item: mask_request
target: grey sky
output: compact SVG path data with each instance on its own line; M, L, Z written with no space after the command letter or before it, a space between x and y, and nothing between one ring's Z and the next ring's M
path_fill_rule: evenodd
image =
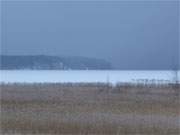
M64 2L60 1L46 2L41 1L37 2L28 1L24 2L20 1L12 2L2 2L2 42L1 46L3 54L21 54L25 55L34 54L77 56L82 56L100 58L106 59L112 63L114 67L121 69L168 69L174 67L178 61L179 31L179 9L178 1L172 1L160 2L156 1L150 2L137 1L121 2L123 1L115 2Z

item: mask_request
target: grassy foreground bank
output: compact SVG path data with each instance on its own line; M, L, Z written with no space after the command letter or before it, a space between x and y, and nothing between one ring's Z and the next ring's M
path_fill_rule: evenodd
M90 134L97 135L95 134L120 135L135 135L133 134L142 135L178 135L180 132L180 101L179 97L180 91L179 87L169 86L136 86L134 85L112 86L105 84L0 84L0 103L1 107L0 122L0 134L72 134L78 135Z

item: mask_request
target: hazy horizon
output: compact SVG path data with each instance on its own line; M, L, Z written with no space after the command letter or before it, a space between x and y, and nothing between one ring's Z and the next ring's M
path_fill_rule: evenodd
M179 1L130 1L98 2L94 1L92 2L88 1L84 2L80 1L70 1L66 2L60 1L37 1L2 1L1 6L2 38L0 54L9 55L43 55L66 56L79 56L102 59L109 61L115 69L172 69L177 68L180 62L180 58L179 54L180 50L179 43Z

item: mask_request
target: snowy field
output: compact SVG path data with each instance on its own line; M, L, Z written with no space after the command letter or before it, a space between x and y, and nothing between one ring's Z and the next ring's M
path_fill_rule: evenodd
M94 82L92 83L99 82L104 83L108 82L114 84L121 82L134 83L139 83L143 82L150 83L167 83L171 82L175 80L175 72L171 71L160 71L162 70L156 71L131 71L105 70L101 71L91 70L71 70L67 71L57 70L0 70L0 82L7 83L56 83L61 82L59 83L69 82L73 83L80 82ZM180 71L178 73L180 77Z

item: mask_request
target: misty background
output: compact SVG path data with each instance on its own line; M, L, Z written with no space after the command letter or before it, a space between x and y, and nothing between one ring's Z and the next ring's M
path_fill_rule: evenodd
M104 59L112 63L112 66L116 69L173 69L178 68L178 63L180 63L179 53L180 49L179 44L179 1L131 1L97 2L67 1L69 2L57 1L36 1L2 1L1 6L1 23L2 31L1 35L2 39L1 44L1 54L8 55L45 55L68 56L80 56Z

